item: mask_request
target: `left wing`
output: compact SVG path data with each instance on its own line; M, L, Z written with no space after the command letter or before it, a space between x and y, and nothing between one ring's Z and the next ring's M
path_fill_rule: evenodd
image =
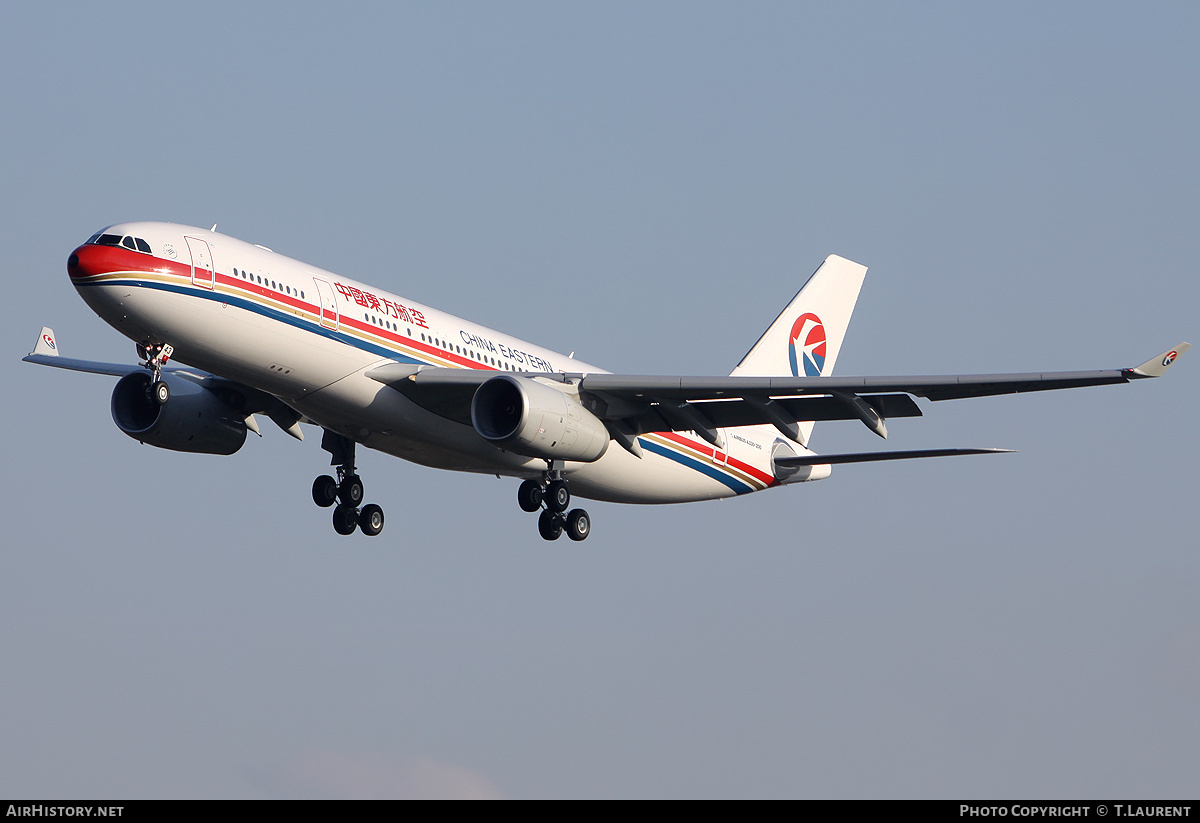
M1132 368L1089 371L974 375L870 377L680 377L579 373L506 373L514 377L559 383L578 393L587 408L600 419L632 436L648 432L692 430L715 443L715 429L769 423L794 440L797 421L858 419L882 437L886 437L886 418L922 415L911 396L942 400L1122 383L1162 375L1191 345L1185 342ZM492 371L416 366L394 362L367 371L367 376L395 389L432 412L471 425L470 404L476 388L498 374Z
M42 327L33 351L22 359L26 362L77 371L115 376L123 376L141 370L141 366L91 361L63 357L59 354L54 332L50 327Z
M252 414L263 413L291 436L303 441L303 433L298 424L308 420L271 394L200 370L187 367L167 367L163 371L202 386L207 389L221 389L237 394L243 401L238 410L247 412L247 428L258 433ZM145 366L91 361L60 356L54 332L50 327L42 327L33 352L21 359L26 362L88 373L122 376L145 370Z

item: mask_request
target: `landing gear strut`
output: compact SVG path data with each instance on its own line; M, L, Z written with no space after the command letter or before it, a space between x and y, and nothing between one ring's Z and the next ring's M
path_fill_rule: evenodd
M324 431L321 447L332 454L331 465L335 465L337 478L326 475L315 478L312 489L313 501L320 507L334 507L332 520L335 531L342 535L350 535L359 527L367 536L375 536L381 533L384 525L384 516L382 508L374 503L359 507L364 498L364 485L357 475L354 465L355 442L328 430Z
M575 509L567 512L571 498L567 481L562 477L562 461L548 461L548 466L540 481L531 479L523 481L518 490L518 502L522 510L532 513L541 509L538 521L539 534L546 540L554 541L565 531L571 540L582 541L590 534L590 517L584 509Z
M161 374L162 368L169 359L173 352L173 348L170 344L154 345L144 345L138 344L138 355L145 360L145 364L152 372L152 378L146 389L147 399L159 406L163 406L170 400L170 390L168 384L161 380Z

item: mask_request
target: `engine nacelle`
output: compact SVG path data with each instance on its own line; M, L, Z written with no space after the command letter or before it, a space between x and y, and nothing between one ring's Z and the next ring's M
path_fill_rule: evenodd
M226 455L238 452L246 438L245 413L239 413L212 392L195 383L166 373L161 378L170 387L170 399L161 407L146 395L152 378L148 372L134 372L122 378L115 387L111 401L111 414L119 429L140 442L175 451Z
M476 391L471 405L472 422L477 432L486 439L513 452L537 458L589 462L597 460L604 454L610 441L610 435L602 422L573 398L563 392L532 379L501 374L486 381Z

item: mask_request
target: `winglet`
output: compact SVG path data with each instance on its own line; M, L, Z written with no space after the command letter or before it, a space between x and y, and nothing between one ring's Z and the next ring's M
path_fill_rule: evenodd
M1175 347L1154 357L1142 364L1127 371L1139 377L1158 377L1165 373L1178 357L1190 349L1191 343L1182 342Z
M59 356L53 330L49 327L42 327L37 341L33 350L29 355Z

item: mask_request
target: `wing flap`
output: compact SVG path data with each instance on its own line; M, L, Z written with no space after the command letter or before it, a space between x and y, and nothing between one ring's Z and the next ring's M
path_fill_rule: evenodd
M730 428L774 423L773 419L760 406L735 398L715 401L700 401L693 404L715 428ZM814 396L810 397L785 398L774 401L787 420L800 421L857 420L858 416L841 401L831 396ZM922 417L922 411L909 396L904 394L866 396L861 398L883 418ZM658 406L649 406L644 412L633 416L621 418L640 434L656 431L673 430L669 420L657 411Z

